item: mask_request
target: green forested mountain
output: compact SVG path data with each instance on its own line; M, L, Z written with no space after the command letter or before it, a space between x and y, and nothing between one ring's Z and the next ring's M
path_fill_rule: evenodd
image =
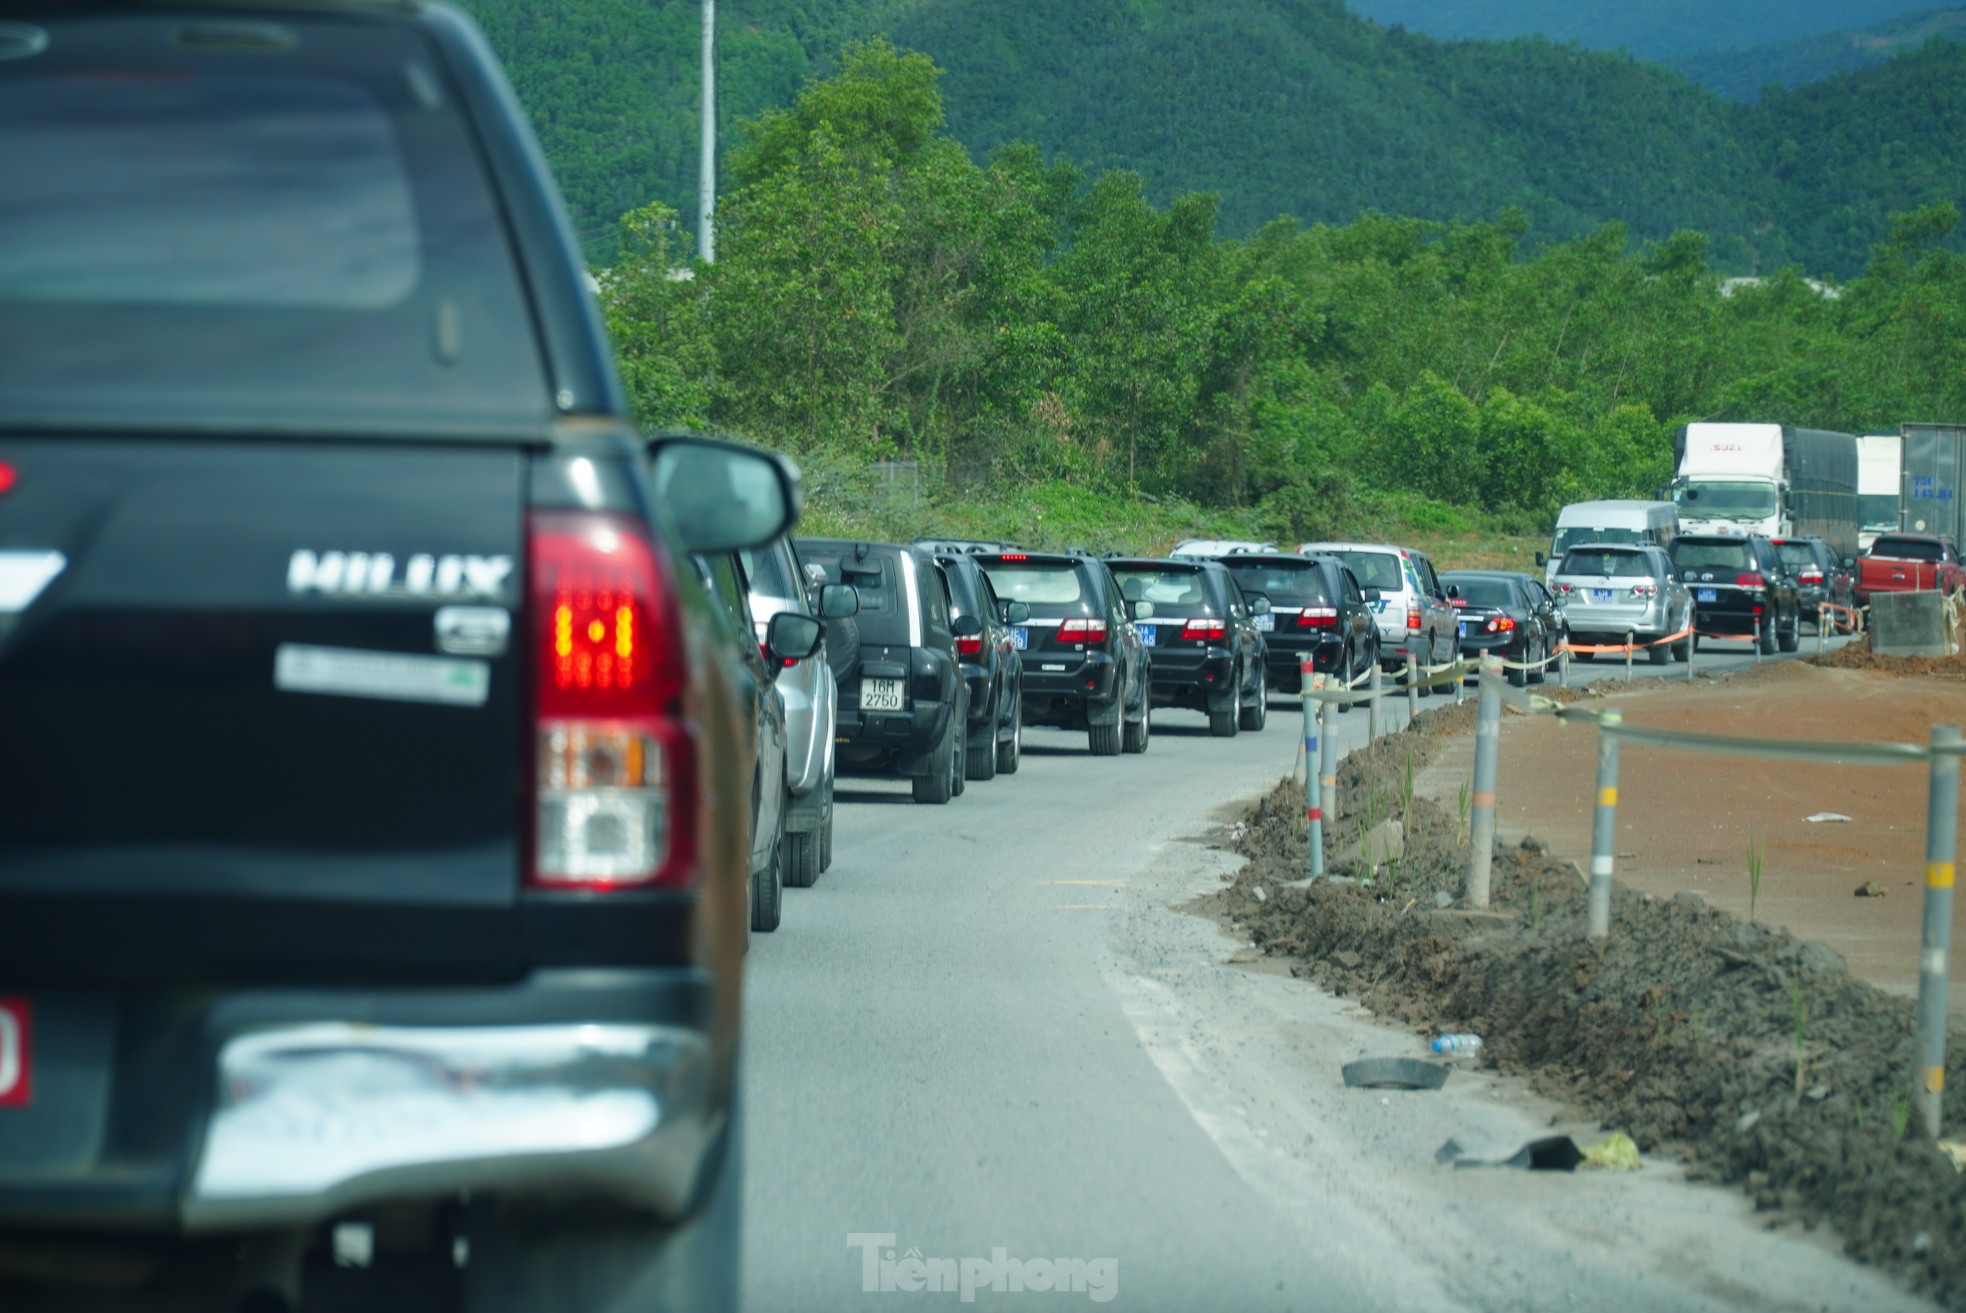
M1707 50L1664 58L1661 62L1709 89L1736 100L1754 102L1769 85L1793 88L1886 62L1933 39L1966 40L1966 7L1921 11L1864 29L1827 32L1793 41L1739 50Z
M1438 37L1496 39L1533 35L1601 50L1625 49L1642 58L1656 58L1695 51L1737 49L1786 42L1821 33L1871 26L1920 8L1919 0L1731 0L1718 4L1705 0L1351 0L1354 11L1386 25L1400 24Z
M1961 197L1958 160L1966 119L1951 110L1966 85L1966 47L1943 48L1745 108L1651 64L1538 40L1447 42L1366 22L1332 0L856 0L726 0L721 7L722 116L729 124L791 99L806 76L831 69L842 39L880 31L936 60L950 131L978 157L1018 140L1094 172L1133 169L1157 203L1196 191L1216 194L1221 232L1246 235L1280 214L1311 222L1344 222L1369 209L1445 221L1483 221L1509 205L1527 216L1531 242L1564 240L1616 220L1640 238L1661 239L1682 228L1708 233L1714 262L1736 272L1766 272L1792 264L1842 277L1856 273L1892 211ZM649 199L694 212L698 0L569 0L549 11L508 0L469 0L511 69L597 259L612 256L616 215Z

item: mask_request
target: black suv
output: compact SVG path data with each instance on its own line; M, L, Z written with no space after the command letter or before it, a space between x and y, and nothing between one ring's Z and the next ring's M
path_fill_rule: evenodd
M953 617L959 622L975 617L981 624L980 632L957 636L956 647L969 688L969 709L966 778L986 782L1000 773L1016 773L1021 761L1023 713L1023 665L1021 653L1012 640L1009 626L1026 624L1031 612L1025 603L1000 601L972 552L934 550L950 587Z
M1839 556L1826 540L1817 535L1771 539L1777 554L1794 577L1803 615L1819 627L1823 622L1822 609L1825 603L1849 609L1855 609L1855 589L1854 562Z
M1015 552L977 555L999 598L1029 606L1026 622L1009 626L1013 644L1023 653L1025 722L1086 729L1092 755L1145 752L1150 731L1150 692L1151 663L1125 607L1118 584L1104 563L1081 552Z
M1755 642L1760 653L1793 652L1799 647L1801 607L1796 584L1771 540L1761 535L1680 535L1667 549L1680 578L1693 597L1696 620L1695 647L1701 638L1740 638Z
M968 686L957 647L958 640L982 633L982 621L974 615L955 617L945 572L930 553L919 547L838 539L802 538L795 543L801 560L824 571L827 582L853 586L861 603L855 618L860 641L858 656L849 669L835 671L838 688L836 727L837 759L842 770L885 771L911 778L915 801L940 805L963 792L968 740Z
M679 1308L732 1308L737 1276L739 989L744 948L752 725L733 685L747 635L723 620L682 554L759 545L790 526L790 468L761 452L636 434L573 234L512 94L475 27L442 4L129 3L7 9L0 63L0 487L0 972L0 1309L96 1307L66 1283L118 1283L178 1307L294 1307L331 1285L350 1308L377 1307L382 1286L430 1282L420 1308L615 1310L653 1289ZM359 1248L367 1227L369 1266L337 1268L334 1235Z
M1246 596L1263 595L1270 603L1271 628L1266 637L1268 681L1271 688L1294 695L1301 690L1301 662L1306 654L1312 658L1314 671L1348 681L1368 671L1380 658L1380 640L1372 606L1380 596L1376 589L1362 589L1348 567L1335 556L1302 556L1293 553L1239 553L1219 559ZM1340 703L1341 712L1352 704Z
M1267 658L1262 624L1269 620L1270 604L1265 596L1247 599L1223 563L1198 559L1107 558L1106 563L1118 582L1143 644L1153 652L1151 684L1154 705L1180 707L1206 713L1213 735L1232 738L1240 729L1262 730L1267 720Z

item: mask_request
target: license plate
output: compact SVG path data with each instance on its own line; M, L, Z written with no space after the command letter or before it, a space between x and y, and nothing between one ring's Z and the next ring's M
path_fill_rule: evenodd
M1614 590L1608 589L1591 589L1591 600L1595 602L1607 603L1613 600Z
M0 1108L27 1106L31 1100L32 1086L31 1007L26 999L17 997L0 997Z
M863 679L860 705L862 710L889 711L901 710L904 705L904 681L900 679Z
M1467 634L1467 625L1465 620L1458 622L1458 635L1464 639Z
M1157 642L1157 626L1151 625L1136 625L1143 646L1155 646Z
M1696 590L1696 601L1699 602L1711 603L1717 601L1717 594L1715 589L1710 589L1705 588Z
M1263 632L1273 632L1275 627L1275 619L1273 614L1263 614L1254 617L1256 629Z
M1023 626L1011 626L1008 630L1013 649L1026 650L1028 646L1028 629Z

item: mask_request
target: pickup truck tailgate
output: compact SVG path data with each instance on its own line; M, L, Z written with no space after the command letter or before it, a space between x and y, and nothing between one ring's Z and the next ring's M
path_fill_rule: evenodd
M10 977L44 979L314 979L389 973L446 978L513 975L523 964L517 920L524 756L517 606L523 585L523 451L490 445L5 437L0 452L13 484L0 495L0 954Z

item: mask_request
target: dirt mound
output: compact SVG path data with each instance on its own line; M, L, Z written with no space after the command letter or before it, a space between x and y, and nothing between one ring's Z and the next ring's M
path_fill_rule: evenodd
M1870 641L1868 635L1823 656L1805 658L1809 663L1826 667L1877 671L1894 675L1931 677L1966 682L1966 652L1943 658L1881 655L1870 651Z
M1614 896L1612 936L1599 946L1585 938L1585 884L1577 867L1530 839L1495 856L1492 912L1474 913L1440 906L1458 892L1466 861L1465 818L1411 793L1410 776L1426 764L1446 732L1472 716L1470 705L1430 715L1342 763L1328 852L1340 853L1378 820L1398 817L1405 827L1405 856L1344 881L1290 889L1305 863L1301 786L1287 780L1252 810L1238 845L1250 859L1217 909L1268 952L1293 958L1293 972L1428 1032L1471 1031L1484 1035L1483 1063L1529 1074L1543 1090L1569 1098L1651 1151L1677 1152L1696 1164L1696 1174L1744 1185L1763 1210L1837 1228L1851 1254L1891 1270L1956 1307L1966 1307L1966 1180L1915 1129L1906 1090L1913 1063L1910 1002L1850 977L1837 953L1767 926L1744 923L1689 894L1662 900L1620 888ZM1948 1084L1966 1090L1966 1036L1954 1036Z

